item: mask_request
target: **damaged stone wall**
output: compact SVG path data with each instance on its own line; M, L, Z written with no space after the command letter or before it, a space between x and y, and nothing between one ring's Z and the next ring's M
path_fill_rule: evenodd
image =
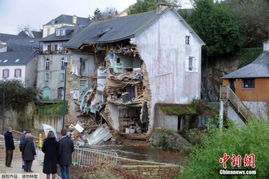
M107 98L105 112L107 115L107 122L111 125L113 129L123 134L141 134L147 132L149 120L149 112L151 97L151 92L149 84L148 74L145 67L144 63L136 56L132 54L134 56L117 54L116 56L122 58L126 58L132 61L126 61L123 63L128 64L127 69L119 70L121 71L115 70L119 73L114 74L113 71L116 63L120 63L118 57L116 62L109 59L111 54L111 50L110 49L106 59L106 66L108 70L106 81L106 86L105 90ZM138 67L138 60L138 59L140 64Z

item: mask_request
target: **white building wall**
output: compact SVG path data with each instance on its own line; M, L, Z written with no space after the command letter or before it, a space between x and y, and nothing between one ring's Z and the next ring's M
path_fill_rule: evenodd
M160 19L135 38L135 42L137 45L139 53L146 66L148 72L151 91L152 93L152 98L150 110L150 129L152 129L154 116L154 107L156 103L166 103L183 104L191 102L192 99L200 99L201 73L201 48L202 44L179 19L175 13L171 11L168 11L161 16ZM197 72L186 72L186 62L189 56L194 56L197 62ZM190 45L185 45L185 36L190 34Z
M71 27L75 25L73 24L54 24L52 25L44 25L43 28L43 38L48 36L49 35L53 34L54 32L55 34L55 30L64 26L69 26Z
M26 66L22 65L20 66L0 66L0 80L4 80L3 77L3 70L5 69L9 69L9 77L5 80L19 80L25 85L26 78L26 74L25 72ZM21 69L21 77L15 77L15 69Z

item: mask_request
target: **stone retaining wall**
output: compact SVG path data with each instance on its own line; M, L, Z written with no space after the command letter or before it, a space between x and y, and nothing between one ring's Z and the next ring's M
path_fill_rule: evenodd
M160 166L152 165L123 165L122 168L135 175L143 178L158 179L169 178L173 178L178 175L179 175L180 171L180 167L179 166L171 165L158 165Z

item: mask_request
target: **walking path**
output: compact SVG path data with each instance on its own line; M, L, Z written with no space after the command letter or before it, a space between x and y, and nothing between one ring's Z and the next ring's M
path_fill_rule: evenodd
M0 179L4 178L6 179L8 175L11 176L13 175L13 178L15 178L14 175L17 174L18 178L19 179L24 179L22 178L31 179L46 179L46 175L42 172L43 168L43 167L40 163L40 162L43 157L43 155L41 151L39 150L37 150L37 155L34 161L33 160L32 169L33 173L29 173L25 172L24 171L21 167L22 167L22 162L21 158L13 158L12 162L11 167L7 167L5 166L5 162L4 160L0 160ZM35 177L38 176L37 178ZM9 178L11 178L10 176Z
M22 179L23 175L33 176L37 174L38 174L39 178L37 178L38 179L46 179L46 175L42 172L43 167L39 164L37 160L34 160L33 162L32 169L33 173L29 173L25 172L24 171L21 167L22 167L22 163L21 158L15 158L17 159L13 159L11 166L13 167L6 167L5 165L5 161L3 160L1 160L0 165L0 170L1 176L0 174L0 179L4 178L6 175L7 174L18 174ZM36 178L34 177L24 177L27 178L31 178L36 179ZM19 177L18 179L20 179Z

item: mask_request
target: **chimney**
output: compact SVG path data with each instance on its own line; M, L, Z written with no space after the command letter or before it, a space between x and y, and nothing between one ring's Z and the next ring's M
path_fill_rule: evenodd
M72 23L75 24L77 24L77 16L75 15L73 15L72 19Z
M169 4L165 3L158 3L157 6L156 12L157 14L161 14L165 9L169 7Z
M265 52L269 52L269 40L263 43L263 51Z

